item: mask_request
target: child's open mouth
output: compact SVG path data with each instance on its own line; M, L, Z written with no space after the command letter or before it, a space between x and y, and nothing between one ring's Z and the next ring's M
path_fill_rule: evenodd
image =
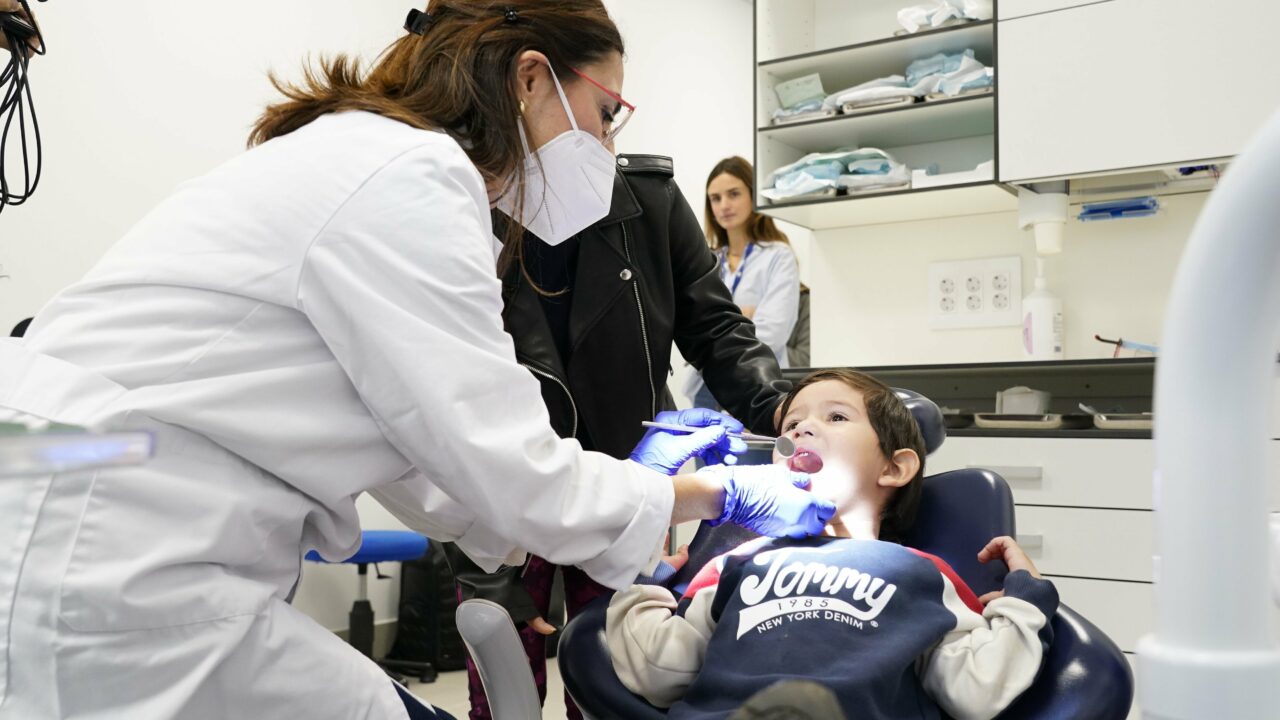
M792 471L812 474L820 471L823 466L823 462L820 456L816 452L801 447L788 461L788 466Z

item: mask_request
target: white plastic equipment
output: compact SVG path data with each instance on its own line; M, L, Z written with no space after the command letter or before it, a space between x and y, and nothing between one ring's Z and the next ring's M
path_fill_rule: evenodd
M1247 147L1209 199L1194 228L1172 286L1156 373L1154 506L1157 540L1155 630L1138 643L1138 686L1144 717L1163 720L1271 720L1280 716L1280 649L1273 636L1265 460L1269 409L1280 330L1280 204L1275 200L1280 181L1280 113L1276 113Z
M1036 260L1037 272L1034 283L1034 290L1022 299L1022 310L1024 315L1023 332L1023 355L1026 359L1043 361L1064 359L1064 334L1062 301L1048 290L1044 272L1045 258L1037 255Z
M1038 255L1050 255L1062 252L1064 230L1067 218L1068 196L1065 192L1038 192L1025 188L1019 188L1019 229L1033 229Z
M501 606L488 600L472 599L460 604L456 612L457 628L475 663L487 696L493 719L498 720L538 720L542 718L541 705L532 673L517 631L507 611Z

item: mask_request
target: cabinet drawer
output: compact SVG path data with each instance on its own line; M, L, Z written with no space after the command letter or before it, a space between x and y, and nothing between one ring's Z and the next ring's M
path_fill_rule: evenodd
M1114 0L1002 0L997 6L997 19L1002 21L1030 15L1064 10L1083 5L1097 4L1101 2L1110 2Z
M1054 577L1048 577L1058 589L1061 602L1067 604L1105 633L1125 652L1135 652L1139 638L1152 631L1154 622L1153 613L1154 586L1150 584Z
M930 474L967 467L979 467L997 472L1005 478L1013 492L1015 503L1024 504L1137 509L1150 510L1152 505L1153 444L1151 440L1055 438L957 437L948 439L926 462L927 470Z
M1146 511L1139 511L1017 506L1016 511L1019 542L1040 571L1047 574L1119 580L1153 581L1153 513Z
M1067 604L1109 636L1124 653L1135 653L1138 640L1155 630L1154 614L1156 586L1152 584L1054 577L1046 574L1058 590L1061 602ZM1280 642L1280 606L1272 605L1270 623L1273 641ZM1130 660L1136 664L1137 658L1131 656ZM1186 622L1196 622L1193 617Z

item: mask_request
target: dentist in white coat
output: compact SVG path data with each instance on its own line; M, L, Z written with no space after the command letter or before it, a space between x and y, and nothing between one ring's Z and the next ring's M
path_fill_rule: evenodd
M332 62L264 114L253 131L252 150L180 188L129 232L86 277L54 298L38 315L25 340L0 342L0 419L46 420L155 433L158 455L144 466L0 482L0 718L400 718L433 716L398 690L375 665L288 604L308 548L334 560L352 554L361 539L355 499L368 491L407 524L437 540L452 540L489 569L532 551L557 564L578 564L601 583L619 587L650 566L668 524L700 518L733 521L772 535L818 532L834 508L792 485L782 468L725 469L717 475L666 476L685 457L724 440L723 427L688 436L647 436L634 462L617 461L554 435L533 376L517 364L505 333L489 209L496 204L548 241L564 240L607 213L614 165L610 151L621 83L622 40L599 0L433 0L367 74L345 61Z

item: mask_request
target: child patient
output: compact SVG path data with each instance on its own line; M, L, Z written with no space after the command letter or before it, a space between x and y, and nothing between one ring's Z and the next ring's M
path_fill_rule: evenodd
M782 404L781 430L795 441L801 465L820 457L822 469L811 475L811 491L837 503L837 513L821 538L753 540L703 566L679 601L664 587L639 584L614 595L607 614L607 640L615 668L624 685L656 706L669 707L669 718L726 718L760 690L782 680L807 679L829 688L848 719L941 718L939 709L957 720L994 717L1033 682L1052 634L1047 620L1056 612L1059 596L1010 537L995 538L977 554L981 562L1002 558L1010 568L1002 591L984 596L985 606L943 560L898 544L912 526L922 487L924 444L914 417L889 387L860 372L838 370L813 373L800 382Z

